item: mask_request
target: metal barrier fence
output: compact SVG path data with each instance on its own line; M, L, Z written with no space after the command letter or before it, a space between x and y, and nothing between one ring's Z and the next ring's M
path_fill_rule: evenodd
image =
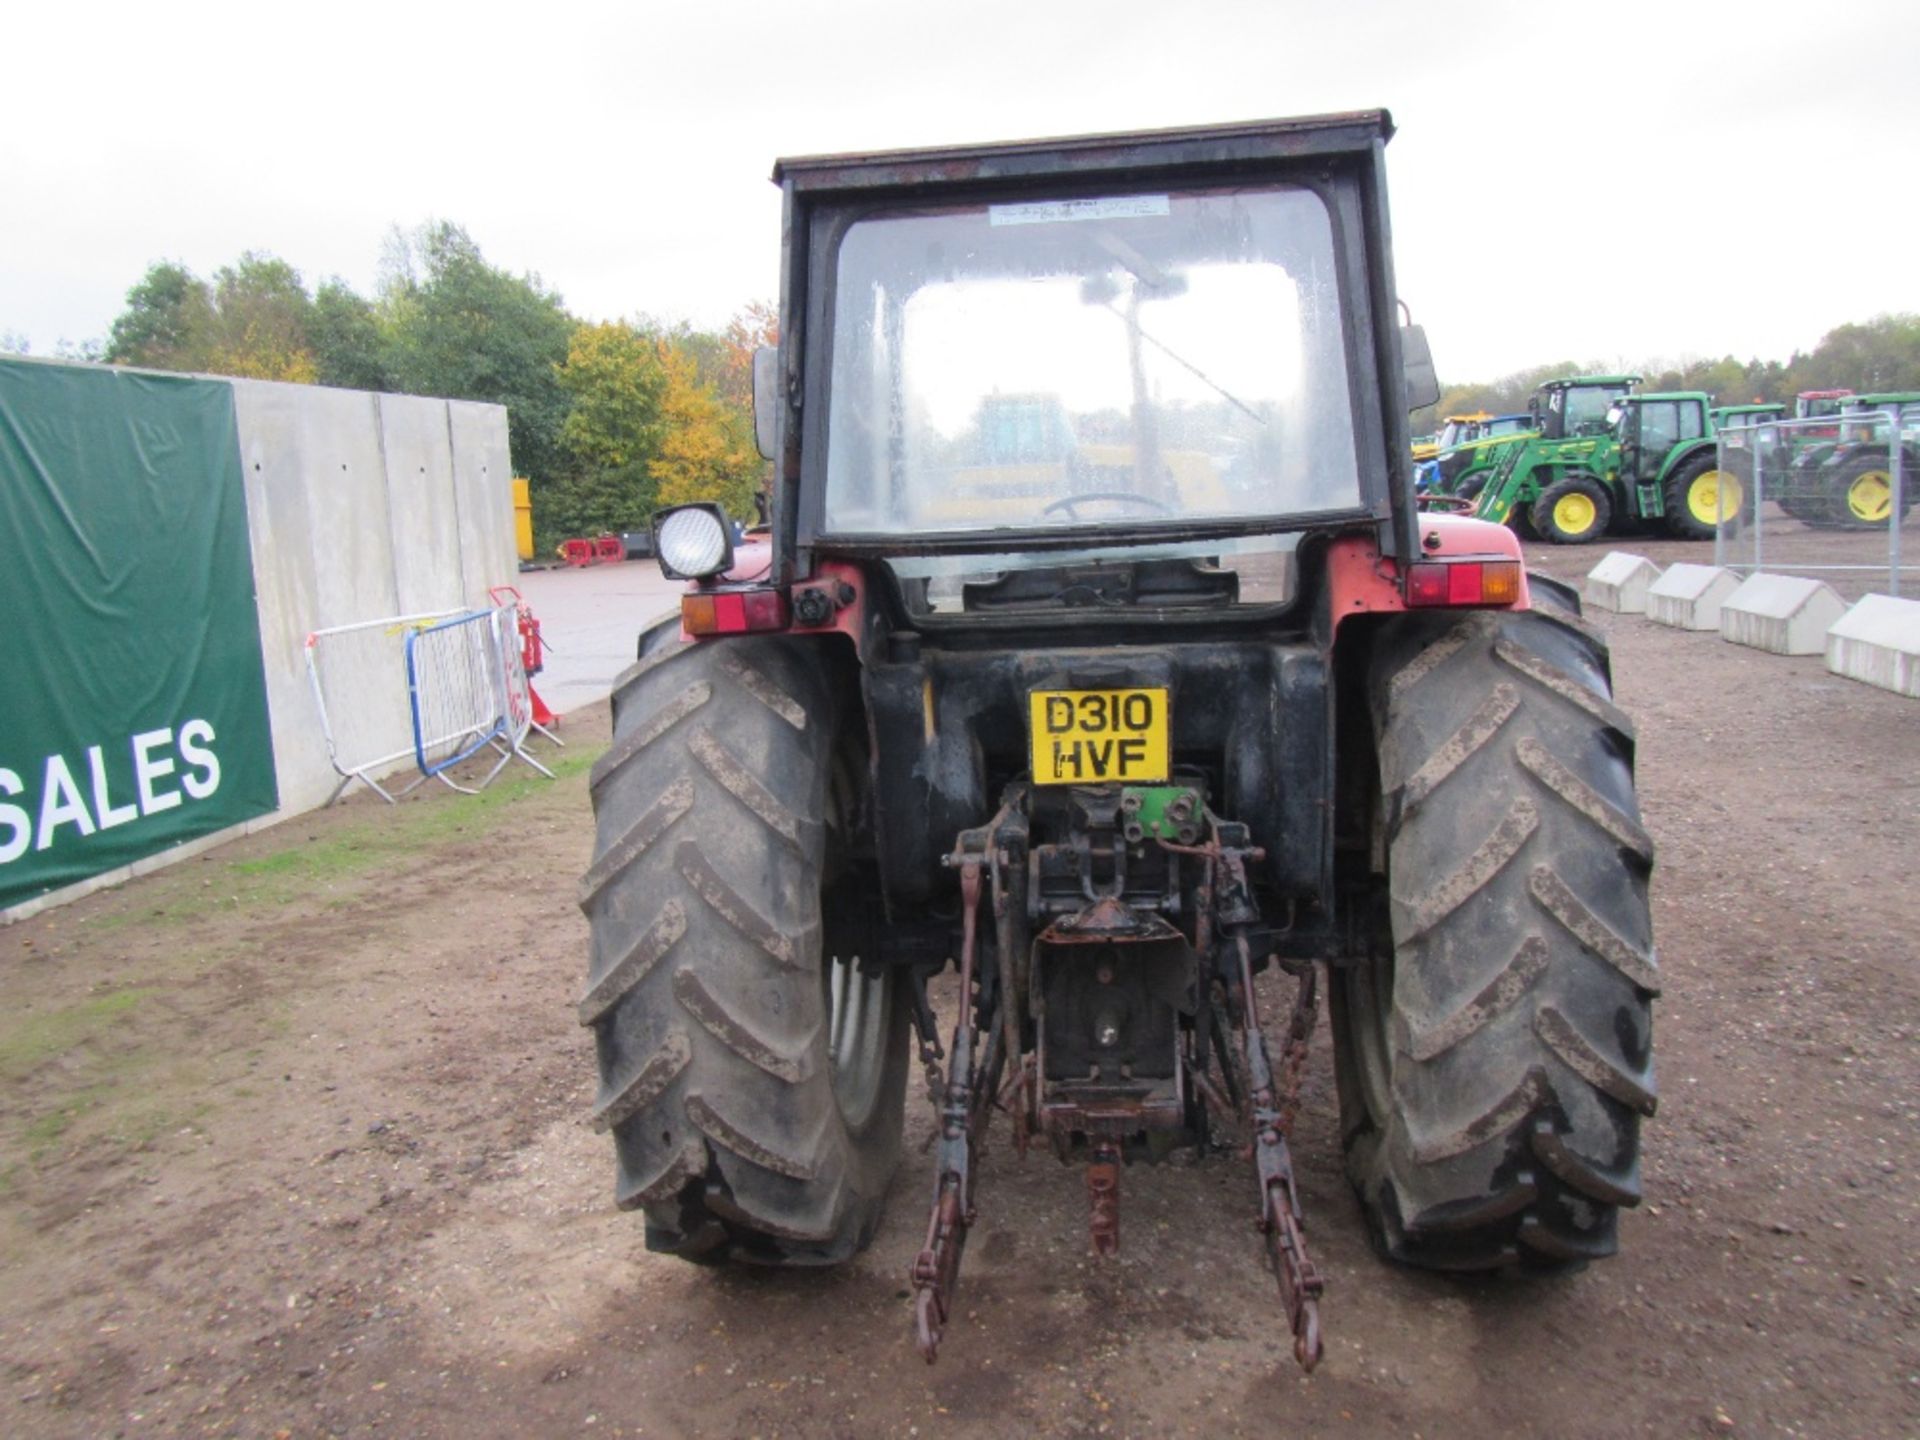
M537 722L517 625L518 609L511 604L496 608L393 617L315 631L306 640L306 659L330 760L341 779L328 804L358 778L391 803L432 777L465 794L484 787L515 757L552 779L551 773L525 749L525 740L535 728L556 744L563 742ZM449 771L489 748L497 758L491 769L472 787L457 783ZM405 785L390 788L380 782L388 770L410 758L420 773Z
M422 775L395 792L382 785L377 777L413 755L411 707L404 687L405 639L414 627L433 624L461 611L442 610L370 620L312 631L305 641L305 658L330 763L341 779L327 802L331 804L358 778L390 803L426 779ZM382 676L394 676L393 684L368 683Z
M553 774L523 747L533 725L531 695L522 661L515 605L470 612L419 630L406 637L407 684L411 698L416 763L422 773L466 794L485 787L516 757L550 779ZM472 788L455 782L448 770L489 747L499 756L491 769Z
M423 776L435 777L479 751L505 731L504 674L498 660L493 610L472 611L408 633L404 646L415 760Z
M1845 590L1863 590L1868 577L1884 573L1887 593L1899 596L1902 575L1916 569L1902 554L1920 554L1920 404L1890 404L1875 410L1797 420L1770 420L1719 429L1717 467L1726 481L1719 488L1714 563L1748 573L1767 571L1854 577L1836 582Z

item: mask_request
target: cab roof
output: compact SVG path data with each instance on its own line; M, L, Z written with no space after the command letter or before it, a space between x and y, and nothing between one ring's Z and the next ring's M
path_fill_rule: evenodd
M1579 387L1610 385L1636 385L1642 382L1642 376L1622 374L1618 375L1585 375L1561 378L1545 382L1539 386L1539 390L1555 390Z
M1069 171L1094 173L1145 172L1190 165L1220 165L1347 152L1386 142L1395 131L1391 117L1384 108L1302 117L1106 134L1089 134L1018 141L792 157L775 162L773 181L797 191L825 191L1014 180Z

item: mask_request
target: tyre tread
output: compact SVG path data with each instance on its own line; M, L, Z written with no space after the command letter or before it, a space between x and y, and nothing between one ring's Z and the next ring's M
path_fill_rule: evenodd
M1660 988L1646 897L1654 850L1632 793L1633 725L1611 700L1605 639L1560 596L1532 611L1406 618L1375 632L1369 684L1379 755L1393 966L1362 986L1343 968L1335 972L1336 1056L1349 1172L1382 1249L1405 1262L1446 1270L1566 1267L1614 1252L1619 1209L1639 1202L1638 1123L1657 1109L1648 1007ZM1355 1029L1360 1009L1379 1023L1372 1032Z
M615 704L615 740L591 777L599 843L579 891L594 937L594 962L576 1014L592 1030L602 1078L589 1119L615 1139L617 1204L645 1212L647 1246L697 1263L832 1264L853 1256L877 1229L899 1152L907 1060L906 1011L893 991L881 1011L880 1096L855 1115L839 1104L826 1047L821 877L833 862L826 821L839 799L831 777L843 765L837 693L817 643L758 636L689 645L668 617L641 637L642 659L623 673Z
M755 1031L734 1010L715 995L693 968L683 967L674 972L673 991L682 1008L731 1051L770 1076L789 1084L802 1083L813 1073L808 1051L815 1033L811 1030L800 1036L798 1042L781 1047Z

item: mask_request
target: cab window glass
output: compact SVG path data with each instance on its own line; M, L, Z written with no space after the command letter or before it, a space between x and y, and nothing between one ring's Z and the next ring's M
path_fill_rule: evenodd
M1639 441L1643 451L1662 455L1680 439L1678 407L1674 402L1650 402L1639 405L1640 421Z

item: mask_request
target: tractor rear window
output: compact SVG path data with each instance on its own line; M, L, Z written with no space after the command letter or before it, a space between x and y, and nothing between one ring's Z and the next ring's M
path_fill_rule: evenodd
M1323 200L1307 189L1274 187L961 207L870 216L848 227L837 256L824 534L846 535L1087 529L1090 539L1116 524L1176 527L1189 519L1273 519L1357 510L1362 504L1331 225Z

